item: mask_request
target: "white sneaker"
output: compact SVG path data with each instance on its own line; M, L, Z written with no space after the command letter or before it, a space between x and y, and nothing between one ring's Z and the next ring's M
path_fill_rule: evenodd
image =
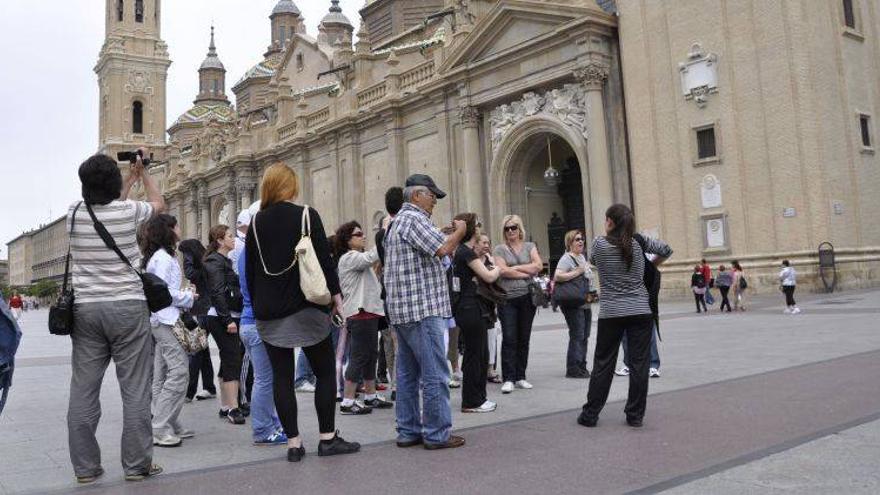
M182 430L174 432L176 436L182 439L192 438L195 436L195 432L192 430L188 429L184 429Z
M660 371L658 368L650 368L649 372L649 376L652 378L658 378L661 376Z
M791 314L797 314L801 313L801 310L797 307L795 307L791 312Z
M784 310L784 314L790 314L792 313L792 309L788 307Z
M615 371L615 375L620 376L628 376L630 373L629 368L625 366Z
M205 390L202 390L195 395L196 400L200 400L198 401L216 398L216 394L213 394Z
M507 394L511 393L514 389L514 383L509 381L505 381L501 387L501 391L503 394Z
M182 442L181 438L175 435L167 434L159 436L153 435L153 445L161 447L176 447L181 446Z
M456 378L451 378L448 383L449 388L459 388L461 387L461 383L460 381L455 379Z
M520 380L515 383L516 388L523 389L532 389L533 387L534 386L527 381L525 380Z
M496 410L497 406L494 402L486 400L480 407L474 408L462 408L462 413L487 413L492 412Z
M296 392L307 393L314 393L316 389L314 385L307 381L302 384L296 387L295 390Z

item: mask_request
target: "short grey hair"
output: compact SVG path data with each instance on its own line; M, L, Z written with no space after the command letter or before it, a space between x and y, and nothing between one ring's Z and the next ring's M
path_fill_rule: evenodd
M408 186L404 188L403 194L405 202L412 202L414 195L418 192L422 191L426 191L429 189L425 186Z

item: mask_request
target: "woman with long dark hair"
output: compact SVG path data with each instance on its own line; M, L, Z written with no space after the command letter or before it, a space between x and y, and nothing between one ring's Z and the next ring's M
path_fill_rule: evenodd
M628 424L633 427L641 427L645 410L648 389L650 345L654 321L649 301L649 294L644 282L645 253L652 253L657 256L653 262L658 265L664 262L672 253L670 247L662 241L641 236L635 239L635 218L629 207L616 203L606 210L605 235L595 239L590 250L590 261L597 268L602 297L597 328L597 342L594 357L594 366L589 385L587 402L578 418L578 424L589 427L596 426L599 414L607 401L622 336L626 334L630 369L628 399L624 410Z
M189 357L189 380L185 402L191 402L194 398L198 400L204 400L216 397L217 392L214 382L214 371L209 349L205 349ZM196 239L188 239L180 242L178 248L183 258L183 274L198 294L209 294L207 279L204 267L203 260L206 250L200 241ZM190 315L196 318L200 327L207 330L207 314L210 307L210 297L203 297L196 300L189 311ZM200 375L202 380L202 391L197 393L198 384Z
M378 341L379 323L385 314L381 294L381 286L374 270L379 260L377 248L365 251L365 234L358 222L352 221L344 224L337 229L335 237L335 251L338 273L343 300L343 314L350 339L350 360L345 372L345 382L340 412L344 415L358 415L371 413L373 408L388 409L394 405L376 392L376 370L378 355ZM364 388L364 402L356 402L357 388L361 381Z
M298 463L305 454L298 428L298 414L294 388L296 347L303 348L316 377L314 400L318 418L320 437L318 456L327 456L354 453L360 451L360 444L344 441L335 429L335 356L330 333L330 312L341 314L343 306L338 278L331 259L331 254L321 218L317 211L294 203L298 193L298 180L294 171L281 162L267 168L262 180L260 211L253 217L246 241L246 278L259 334L265 347L272 367L275 405L288 442L287 460ZM295 248L303 236L302 221L308 219L310 239L332 298L332 309L308 301L301 287L300 273Z
M218 415L235 425L245 424L245 414L240 410L238 400L243 351L238 335L238 324L231 313L235 311L240 311L242 303L239 280L233 269L228 253L234 248L234 234L228 226L218 225L209 229L209 243L204 260L208 283L211 306L207 318L207 329L216 342L220 352L221 408Z
M180 290L182 278L180 267L176 258L176 248L180 234L180 228L175 217L160 213L145 224L142 247L143 253L142 268L162 279L167 285L172 298L172 305L151 315L151 325L155 344L152 389L152 424L154 445L162 447L176 447L182 443L182 439L192 437L194 432L183 427L179 418L184 400L188 378L188 363L187 354L174 335L172 329L178 320L181 311L191 308L198 295L189 290Z

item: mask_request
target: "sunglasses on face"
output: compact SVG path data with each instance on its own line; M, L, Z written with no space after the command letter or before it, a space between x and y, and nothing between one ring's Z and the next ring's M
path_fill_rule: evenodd
M504 229L505 232L514 232L518 230L520 228L516 225L513 225L509 226L505 226Z
M582 242L585 240L581 237L576 237L575 239L574 237L574 242Z

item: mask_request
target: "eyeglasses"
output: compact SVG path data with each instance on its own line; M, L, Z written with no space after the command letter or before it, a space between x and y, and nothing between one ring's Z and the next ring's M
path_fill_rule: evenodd
M508 226L505 226L504 229L505 232L514 232L518 230L519 229L518 225L512 225Z
M427 196L431 199L434 200L436 200L436 195L432 192L429 190L426 189L422 190L416 191Z
M576 237L575 239L574 237L574 242L582 242L585 240L581 237Z
M363 237L364 235L364 233L362 232L355 232L350 235L353 237Z

